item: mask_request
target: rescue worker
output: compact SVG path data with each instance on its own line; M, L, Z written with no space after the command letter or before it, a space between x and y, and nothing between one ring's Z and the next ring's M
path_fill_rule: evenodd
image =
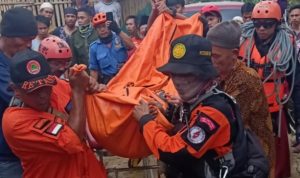
M272 167L274 166L275 160L275 149L271 117L268 108L267 98L264 93L264 89L260 77L255 70L246 66L242 61L238 60L239 48L241 33L241 29L239 25L233 21L226 21L218 24L209 30L207 37L212 44L212 61L214 65L219 73L220 87L227 93L235 98L240 107L244 125L252 130L258 137L260 141Z
M59 78L64 77L63 75L65 72L70 66L71 65L72 53L70 48L66 41L63 40L58 37L54 36L50 36L52 37L48 37L41 41L41 43L38 51L42 54L43 54L47 61L50 67L51 71L52 74Z
M203 14L207 21L209 28L211 28L217 24L221 22L222 22L222 17L219 7L214 5L207 5L203 7L202 7L200 11L201 13L202 14Z
M269 1L263 1L256 4L252 13L252 19L253 23L246 23L243 29L243 38L239 54L240 58L246 62L248 66L256 70L263 82L264 90L268 100L269 110L271 114L273 125L273 130L276 136L275 143L276 150L275 177L279 178L290 177L289 145L287 134L287 127L286 116L282 110L283 108L283 103L290 98L288 98L287 79L288 75L292 76L295 68L294 47L294 42L291 35L288 34L284 29L280 27L281 18L282 16L280 7L277 2Z
M70 94L66 89L66 82L60 80L51 74L50 68L45 59L40 53L26 49L18 53L13 57L10 71L12 82L11 87L15 93L15 97L23 102L17 105L11 105L4 114L3 119L3 132L8 143L13 152L20 158L24 170L23 177L27 178L31 177L60 178L89 177L107 177L103 166L96 158L90 148L86 145L85 138L85 130L86 116L84 106L85 89L89 88L91 92L97 92L91 85L89 77L85 71L77 72L73 69L70 70L70 83L72 90ZM70 102L71 94L72 96L72 106L71 111L67 109Z
M127 34L121 31L121 30L118 26L115 21L111 21L107 19L105 13L99 13L94 16L92 21L93 25L96 30L98 34L98 39L90 45L89 56L90 57L89 68L91 72L91 76L96 79L99 83L106 84L115 76L124 64L128 58L127 51L128 50L135 48L135 45Z
M135 106L133 113L140 125L140 129L144 137L146 142L156 158L164 162L174 169L168 177L194 178L215 177L231 175L231 171L236 168L233 164L234 160L232 153L233 143L232 137L238 136L238 131L237 123L241 124L241 119L231 97L220 90L216 89L215 80L218 74L211 61L211 45L209 41L197 35L185 35L174 40L171 45L171 56L168 63L157 69L161 72L171 77L177 91L183 103L180 109L179 117L175 122L172 118L168 118L174 125L174 130L167 130L161 125L155 121L156 115L155 111L150 110L148 105L145 101L141 100L139 105ZM245 162L241 163L236 163L236 166L246 166ZM267 177L264 172L260 177ZM245 143L244 135L241 141ZM222 164L226 161L226 165Z

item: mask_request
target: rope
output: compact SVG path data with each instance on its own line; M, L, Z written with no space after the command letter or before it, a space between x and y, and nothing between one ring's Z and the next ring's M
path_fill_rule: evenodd
M290 36L294 34L291 29L290 29L284 24L278 26L276 36L268 52L267 57L272 65L273 69L271 73L264 79L263 83L267 82L273 76L275 85L273 93L275 93L277 102L281 105L285 104L290 98L294 88L295 72L296 64L297 60L296 55L296 46L295 42L291 43ZM246 53L243 57L243 61L247 60L247 66L250 67L251 54L254 41L254 35L255 29L253 24L251 21L242 25L242 32L241 45L246 39L250 39L246 49ZM292 76L291 88L289 94L282 101L279 95L279 88L281 84L281 76L289 76Z

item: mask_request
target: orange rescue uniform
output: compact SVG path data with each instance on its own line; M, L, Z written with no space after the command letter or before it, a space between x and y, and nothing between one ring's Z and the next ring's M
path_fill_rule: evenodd
M80 140L74 131L69 127L67 121L54 114L47 112L39 112L30 108L22 107L9 107L5 112L3 118L3 131L6 139L11 149L20 159L24 170L23 177L28 178L105 178L107 177L103 166L96 158L90 148L86 145L85 141ZM51 98L51 106L54 111L67 115L67 113L65 109L71 98L71 90L69 85L67 82L57 79L57 85L53 86Z
M204 172L204 162L208 158L211 160L215 160L232 151L231 136L231 125L230 123L235 121L230 104L221 96L213 95L204 101L191 111L188 126L185 126L174 135L169 134L169 131L165 130L165 128L155 121L151 115L146 115L141 118L140 123L142 125L143 133L147 144L156 157L171 166L183 173L183 177L205 177ZM208 165L218 167L218 160L215 165Z

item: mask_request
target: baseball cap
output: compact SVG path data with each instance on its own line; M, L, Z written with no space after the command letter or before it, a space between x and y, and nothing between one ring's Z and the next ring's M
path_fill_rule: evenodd
M33 91L44 86L53 86L57 83L55 76L51 75L51 71L49 66L46 60L43 55L37 52L33 51L29 49L25 49L25 50L19 52L14 55L11 61L10 72L12 82L28 93Z
M165 74L175 74L182 75L189 74L198 76L205 80L214 78L218 76L218 74L216 70L213 66L211 59L211 53L212 47L210 42L206 39L197 35L191 34L180 37L176 39L171 43L170 58L167 64L166 64L161 67L157 70Z

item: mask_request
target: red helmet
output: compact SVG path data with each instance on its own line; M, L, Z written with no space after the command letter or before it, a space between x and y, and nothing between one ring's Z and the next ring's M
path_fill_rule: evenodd
M202 14L213 12L214 12L220 15L221 17L221 13L219 7L218 7L215 5L207 5L203 7L202 7L200 11Z
M68 44L63 40L58 37L54 36L50 36L41 41L41 43L39 47L39 52L44 55L44 56L47 60L50 59L68 59L72 58L72 53L70 48Z
M252 14L252 19L262 19L260 18L276 19L278 21L282 20L281 19L281 11L280 7L278 3L273 1L262 1L258 3L257 3L254 8Z
M97 14L93 17L92 22L92 23L94 27L98 25L107 21L106 14L101 12Z

